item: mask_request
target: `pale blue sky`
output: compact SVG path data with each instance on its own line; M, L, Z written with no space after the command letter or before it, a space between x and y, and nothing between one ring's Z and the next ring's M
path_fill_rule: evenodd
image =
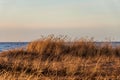
M46 35L53 34L57 35L61 34L63 35L67 35L73 38L87 36L96 38L94 39L96 40L104 40L106 37L109 38L120 41L119 33L120 34L119 28L120 30L120 0L0 0L0 41L29 41L37 39L42 35Z

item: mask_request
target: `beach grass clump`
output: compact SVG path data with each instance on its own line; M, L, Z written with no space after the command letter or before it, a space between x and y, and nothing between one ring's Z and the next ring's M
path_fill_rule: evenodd
M120 47L113 47L109 44L108 43L104 43L100 45L97 45L93 40L89 39L82 39L69 42L67 41L63 38L59 37L49 36L49 37L38 40L31 42L27 45L25 49L19 48L20 49L15 49L3 52L0 53L0 79L3 80L50 80L93 80L114 79L119 80L120 78L120 52Z
M36 53L41 54L49 54L47 53L52 54L57 54L55 55L62 53L65 48L66 48L65 45L65 41L63 39L59 38L55 38L50 36L50 37L43 39L39 39L41 40L34 41L28 44L27 49L27 51Z

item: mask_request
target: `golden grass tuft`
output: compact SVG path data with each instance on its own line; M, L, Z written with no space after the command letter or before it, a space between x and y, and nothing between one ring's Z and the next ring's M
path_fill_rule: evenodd
M105 80L112 79L119 80L120 78L120 47L113 48L108 44L105 43L101 45L97 46L93 40L76 40L72 42L67 42L62 38L50 36L51 37L41 39L36 41L30 42L26 47L26 49L17 49L11 50L4 52L0 53L0 79L3 80L49 80L95 80L100 80L107 79Z

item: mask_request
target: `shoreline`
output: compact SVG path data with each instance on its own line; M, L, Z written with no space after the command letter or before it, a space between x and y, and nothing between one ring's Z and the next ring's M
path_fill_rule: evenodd
M4 50L0 49L0 53L4 51L7 51L13 49L20 48L24 46L26 46L31 42L0 42L0 45L4 45L3 46L5 45L7 46L3 47L3 49ZM105 44L109 44L107 45L114 47L112 48L120 47L120 42L92 42L96 44L94 45L101 46L103 44L104 45ZM66 42L65 44L69 45L73 44L73 42ZM10 47L15 45L17 47L12 47L12 48ZM4 49L5 48L7 47L7 49ZM7 45L6 45L6 44L7 44Z

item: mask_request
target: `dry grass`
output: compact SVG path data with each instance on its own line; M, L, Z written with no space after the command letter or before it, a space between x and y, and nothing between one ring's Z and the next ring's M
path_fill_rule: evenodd
M105 80L112 79L119 80L120 78L120 49L119 47L115 48L112 48L110 45L106 44L105 43L100 46L97 46L94 42L93 40L76 40L71 43L66 43L66 42L63 38L49 37L47 38L43 38L43 39L32 42L27 45L26 49L20 49L12 50L5 52L0 53L0 80L82 80Z

